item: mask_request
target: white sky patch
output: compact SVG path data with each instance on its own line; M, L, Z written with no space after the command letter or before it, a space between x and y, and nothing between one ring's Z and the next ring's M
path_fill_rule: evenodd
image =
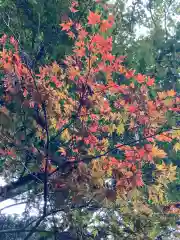
M21 215L25 210L26 204L24 204L26 203L17 205L13 206L10 206L16 204L17 202L17 201L10 199L3 201L0 202L0 214L10 214L8 215L16 214ZM34 208L33 207L30 213L30 216L36 216L37 214L37 210ZM0 186L5 186L6 184L6 183L2 177L0 177ZM23 200L22 201L23 203ZM2 210L3 209L5 210Z
M0 213L5 214L22 214L24 212L25 208L25 204L18 205L10 207L9 208L8 206L12 205L16 203L14 200L10 199L6 200L2 202L0 202ZM3 209L4 208L5 208L5 209L1 211L1 209ZM4 207L8 207L8 208L7 208Z

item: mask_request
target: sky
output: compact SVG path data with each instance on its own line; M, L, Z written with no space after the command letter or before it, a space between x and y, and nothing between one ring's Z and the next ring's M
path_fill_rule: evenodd
M1 202L0 203L0 212L3 214L20 214L24 212L25 208L25 204L21 205L18 205L14 207L15 206L6 209L2 211L1 210L2 209L7 206L9 206L15 203L15 201L11 199ZM1 178L0 179L0 186L2 186L6 185L5 181Z

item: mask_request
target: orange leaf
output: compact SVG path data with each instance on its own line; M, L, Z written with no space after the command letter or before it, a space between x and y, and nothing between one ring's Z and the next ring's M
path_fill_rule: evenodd
M168 155L163 151L165 150L160 149L156 146L154 145L152 148L152 156L155 157L160 158L164 158Z
M176 93L173 89L168 91L167 92L167 96L172 97L173 97L177 94Z
M101 24L100 29L101 32L105 32L112 27L112 24L107 20L103 20Z
M159 92L157 93L159 98L160 100L161 98L161 100L166 98L167 96L166 92Z
M162 134L159 135L157 135L156 138L158 141L166 142L170 142L173 140L167 136L166 136Z
M125 173L126 178L131 178L133 176L133 172L129 171Z

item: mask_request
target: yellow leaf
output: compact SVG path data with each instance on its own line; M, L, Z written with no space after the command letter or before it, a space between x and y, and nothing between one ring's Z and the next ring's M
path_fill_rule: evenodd
M160 100L161 98L161 100L166 98L167 96L166 92L159 92L157 93L159 98Z
M88 155L91 156L96 155L96 150L93 148L94 149L90 148L88 150Z
M125 129L124 128L124 124L122 123L117 127L117 131L118 135L120 135L124 133Z
M121 120L125 121L124 120L121 113L116 113L116 119L115 120L123 121ZM123 104L122 103L122 105L123 105Z
M137 205L138 212L140 212L140 213L145 215L148 216L152 214L153 213L151 209L149 208L147 204L144 204L140 201Z
M156 146L154 145L152 149L152 156L155 157L160 158L164 158L168 155L163 151L165 150L160 149Z
M168 165L167 166L164 162L163 164L158 164L157 163L156 168L159 172L160 170L162 174L159 176L158 181L160 183L165 186L166 186L166 184L175 180L176 180L176 170L177 166L173 166L172 164Z
M106 173L108 177L111 177L112 175L112 168L109 168Z
M50 128L52 128L56 129L57 124L57 120L55 118L51 118L50 121Z
M178 166L173 166L173 164L170 164L169 167L169 171L172 172L176 171L177 167Z
M100 170L100 165L98 161L97 160L93 160L95 161L92 161L92 171L98 171L99 168Z
M61 100L66 99L67 99L67 95L63 92L58 92L58 96L60 100L63 99Z
M128 116L127 112L123 112L121 115L124 123L127 122L128 118Z
M112 123L109 127L109 132L112 134L116 128L117 127L113 124Z
M180 139L180 130L173 130L172 135L173 139L174 138Z
M164 100L164 105L168 107L172 106L173 104L173 99L170 99L168 98Z
M156 204L163 203L165 200L165 195L164 190L161 185L155 185L153 186L148 188L149 201L150 200L152 200L154 204Z
M168 180L171 182L175 181L177 179L176 174L175 172L174 174L170 174L168 177Z
M158 164L156 165L156 169L160 171L166 170L167 167L166 167L165 163L161 163L163 164Z
M109 146L109 142L108 139L104 138L103 138L101 142L101 143L104 147L108 147Z
M52 65L52 72L56 74L60 71L60 67L59 66L55 61Z
M62 139L67 141L70 140L71 137L69 133L68 129L65 129L61 135L61 137Z
M59 152L63 155L65 156L66 154L66 150L64 148L60 147L58 150L58 152Z
M104 172L101 170L97 171L92 171L91 176L96 179L102 178L104 176Z
M177 174L176 171L177 166L173 166L171 163L168 167L168 170L167 177L170 182L175 181L177 179L176 174Z
M173 147L173 148L176 152L180 151L180 142L177 142Z

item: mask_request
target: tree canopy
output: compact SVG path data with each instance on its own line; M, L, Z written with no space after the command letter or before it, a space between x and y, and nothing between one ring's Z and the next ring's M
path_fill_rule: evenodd
M157 36L158 28L155 23L160 15L157 10L157 19L153 20L154 28L150 36L134 41L127 39L118 40L122 33L130 35L128 28L117 27L119 19L115 19L114 12L118 13L118 4L110 7L105 1L85 2L62 3L54 1L7 1L0 5L1 9L6 9L10 3L11 7L1 14L2 26L4 33L0 39L1 46L0 59L0 74L1 78L0 93L0 153L1 157L0 166L1 174L8 184L0 188L0 200L16 199L17 203L25 202L27 207L24 218L27 219L32 207L38 208L38 217L25 225L22 221L15 227L23 239L63 239L63 233L65 239L105 239L109 236L115 239L153 239L171 224L174 225L179 215L179 203L178 188L180 171L178 162L180 146L179 111L178 65L172 65L178 58L178 26L176 29L174 51L170 47L172 39L166 39L163 47L157 45L158 41ZM66 10L60 22L57 4L64 5ZM144 55L148 47L155 53L148 62L148 56ZM171 69L171 73L161 74L161 68ZM0 233L12 233L12 229L3 229ZM99 209L104 212L102 217L98 213ZM130 13L134 13L137 2ZM165 26L165 36L167 37L167 26ZM13 16L17 10L19 17ZM95 217L96 223L90 224ZM12 18L17 20L10 24ZM120 19L125 21L124 14ZM65 51L65 45L69 50Z

